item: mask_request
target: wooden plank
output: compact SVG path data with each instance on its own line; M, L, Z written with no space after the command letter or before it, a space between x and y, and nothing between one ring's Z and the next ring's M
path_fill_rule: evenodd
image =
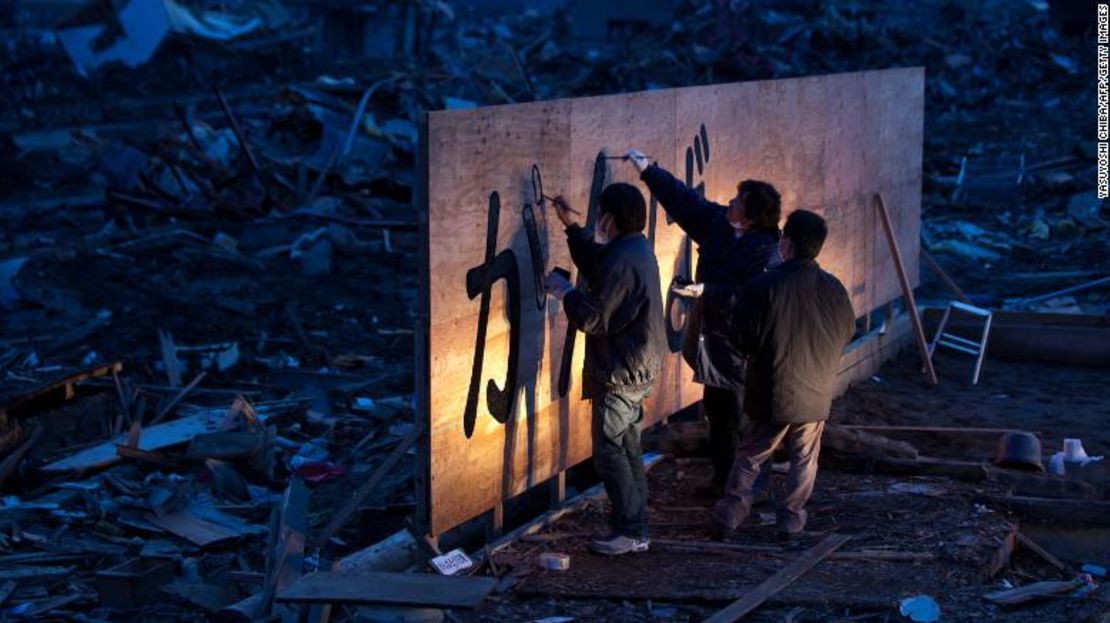
M973 435L999 435L1017 432L1027 432L1020 429L964 427L930 426L871 425L851 425L845 424L840 427L847 429L870 431L894 432L935 433L944 433L958 435L964 434Z
M983 595L984 599L999 605L1012 606L1073 590L1083 585L1083 581L1078 579L1063 581L1043 581L1016 588L993 592Z
M1081 499L1066 499L1020 496L986 496L984 499L987 503L1004 507L1023 518L1053 521L1068 524L1085 523L1095 525L1110 526L1110 502Z
M878 192L875 196L875 203L887 238L894 265L898 275L907 310L913 323L914 333L919 352L923 362L929 384L934 386L939 383L930 357L921 319L914 298L913 289L904 264L898 244L898 239L893 227L890 214L882 194Z
M289 484L277 509L278 517L275 534L270 535L275 545L272 550L275 554L272 568L263 588L260 606L263 614L269 614L271 610L271 602L276 591L284 589L301 577L304 563L304 551L308 521L308 490L303 479L295 477Z
M481 605L488 594L496 585L497 579L486 577L450 576L380 572L365 572L357 574L347 574L332 572L319 572L304 576L288 587L277 592L276 600L280 602L341 603L458 608L475 608Z
M756 587L753 591L706 619L706 623L730 623L738 620L757 608L768 599L799 578L849 540L851 537L847 535L832 534L823 539L819 544L804 552L777 573Z
M659 539L652 539L652 546L684 550L708 552L718 552L742 554L762 554L772 556L783 556L790 555L784 547L752 545L724 542ZM937 558L935 554L927 552L914 552L883 550L860 550L851 552L837 551L829 555L829 559L844 560L861 560L895 562L912 562L931 561Z
M1016 533L1017 540L1024 546L1032 551L1053 566L1062 571L1069 572L1070 570L1066 565L1055 556L1050 553L1042 547L1035 541L1027 535L1020 531Z
M144 519L150 523L202 547L253 534L266 533L265 527L245 523L236 517L211 508L203 509L194 504L181 511L160 516L153 513L144 513Z
M563 231L546 205L537 204L530 171L540 170L546 195L563 195L588 218L591 190L619 180L646 190L633 166L619 160L597 160L636 147L715 201L726 204L743 178L767 180L782 192L784 214L802 207L825 215L831 232L821 263L845 283L858 316L900 295L900 288L871 198L880 191L889 199L896 218L895 236L904 255L905 278L914 286L918 281L921 163L924 81L921 67L782 80L718 85L429 113L421 130L417 198L427 217L421 242L423 283L418 314L418 412L427 417L427 442L421 445L418 491L421 526L436 535L482 513L590 457L590 404L581 397L582 335L570 339L561 306L538 291L533 277L557 266L573 270ZM658 205L651 204L648 231L660 268L661 294L665 294L673 276L686 271L698 251ZM677 352L669 354L652 396L643 405L646 426L696 402L702 394ZM865 373L900 346L901 336L880 336L852 353L853 366L843 382ZM488 287L478 279L468 292L466 275L481 276L488 246L506 273ZM534 258L523 214L533 213L540 253ZM501 391L514 375L516 383L499 402L489 389ZM561 373L564 359L570 362L570 376Z
M144 429L139 444L138 451L154 451L186 443L195 435L215 429L210 414L200 413L195 415L156 425ZM117 445L127 445L127 434L122 434L111 440L86 449L42 467L43 472L65 472L105 467L119 462L121 458L117 452Z

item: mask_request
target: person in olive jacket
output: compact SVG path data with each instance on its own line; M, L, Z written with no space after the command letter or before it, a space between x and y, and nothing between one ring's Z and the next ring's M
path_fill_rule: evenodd
M574 288L566 278L553 271L547 278L547 291L561 300L570 325L586 334L583 397L592 401L593 459L611 503L611 533L590 543L591 550L602 554L617 555L648 550L647 487L641 455L640 432L643 400L649 395L662 368L666 347L662 298L658 267L651 245L642 233L646 223L646 205L640 190L628 184L618 183L606 187L599 196L599 217L595 232L604 242L594 242L595 234L574 223L571 209L561 196L552 202L566 230L570 255L585 283L585 288Z
M781 197L772 185L762 181L745 180L738 184L736 194L725 207L710 201L636 150L631 150L626 157L641 171L641 178L666 211L698 247L699 256L692 285L674 289L677 293L694 296L682 345L683 358L694 369L694 381L703 384L703 408L710 426L709 437L713 476L704 493L715 498L720 495L728 478L742 427L746 357L737 350L730 335L728 314L721 311L732 308L736 293L747 281L778 261L779 222L781 214Z
M791 458L786 493L776 509L779 538L794 538L802 533L807 517L804 507L814 488L824 424L828 417L842 352L854 334L855 317L848 293L838 279L820 267L816 260L828 233L824 219L811 211L796 210L787 218L780 247L785 262L750 280L741 295L741 304L735 309L735 340L740 350L751 355L747 379L745 405L749 427L737 453L724 497L714 506L711 522L718 533L727 534L740 526L749 514L753 500L753 488L762 466L784 442Z

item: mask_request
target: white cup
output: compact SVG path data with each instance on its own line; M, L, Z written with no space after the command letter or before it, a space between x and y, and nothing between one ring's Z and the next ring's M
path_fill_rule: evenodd
M1080 439L1065 439L1063 448L1064 456L1064 460L1068 462L1080 462L1084 461L1088 458Z

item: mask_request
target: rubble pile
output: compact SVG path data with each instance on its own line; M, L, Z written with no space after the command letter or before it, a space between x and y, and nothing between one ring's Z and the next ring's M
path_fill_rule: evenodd
M336 7L283 3L129 0L67 10L24 5L0 18L5 30L0 56L0 219L0 473L0 607L7 616L100 620L118 609L142 607L145 618L201 619L253 596L270 608L284 520L271 519L272 509L298 516L308 534L318 534L362 483L413 433L412 343L419 283L415 160L421 111L731 81L912 65L927 67L923 245L973 300L987 305L1105 314L1108 308L1107 215L1094 189L1093 67L1072 21L1052 4L925 2L908 9L875 2L684 2L663 27L631 20L604 42L575 40L572 24L591 17L582 11L465 14L443 1L362 3L359 18L397 36L380 49L336 52ZM412 456L405 452L327 545L326 555L340 555L398 529L413 509ZM952 296L923 268L926 293L944 300ZM326 565L310 548L305 570Z

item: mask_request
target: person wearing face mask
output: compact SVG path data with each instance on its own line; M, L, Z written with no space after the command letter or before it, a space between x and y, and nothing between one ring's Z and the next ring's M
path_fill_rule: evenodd
M778 250L781 197L770 183L746 179L738 184L736 194L726 206L709 201L638 151L632 149L625 156L641 173L641 178L666 211L698 247L699 253L693 284L677 284L672 289L678 294L692 298L682 349L684 359L694 370L694 381L704 385L703 408L709 422L709 436L713 475L710 484L698 492L705 497L719 497L728 479L742 428L746 357L735 348L730 327L739 289L750 279L781 260Z
M649 547L647 516L647 487L641 456L640 433L643 400L649 395L667 353L658 265L650 244L642 232L646 224L646 206L642 193L634 186L620 183L607 186L599 196L600 213L595 234L578 225L571 215L574 211L562 196L551 201L566 230L571 257L586 285L578 289L556 271L546 276L547 291L562 301L569 325L586 333L585 360L582 378L583 398L591 400L593 459L611 503L610 534L592 540L590 548L599 554L616 555L646 551Z

